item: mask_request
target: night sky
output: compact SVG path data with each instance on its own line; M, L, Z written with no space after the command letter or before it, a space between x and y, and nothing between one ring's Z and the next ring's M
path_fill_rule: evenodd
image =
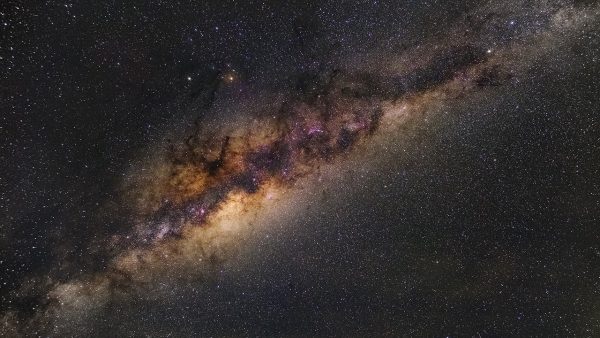
M478 337L517 336L600 336L600 6L596 1L538 0L325 1L92 1L82 2L2 1L0 9L0 337L33 337L339 336L344 337L387 336Z

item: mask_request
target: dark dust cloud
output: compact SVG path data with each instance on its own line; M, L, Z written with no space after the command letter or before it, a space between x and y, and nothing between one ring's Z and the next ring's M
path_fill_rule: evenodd
M600 336L600 6L594 1L430 1L157 2L3 4L0 10L2 83L0 142L0 335L10 337L32 336L480 336Z

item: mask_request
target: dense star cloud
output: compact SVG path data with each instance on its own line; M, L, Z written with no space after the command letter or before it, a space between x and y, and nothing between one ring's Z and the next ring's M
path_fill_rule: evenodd
M2 180L0 334L7 336L219 336L276 335L280 336L349 335L594 335L600 333L600 229L599 132L600 7L593 1L388 2L186 3L10 5L3 12L3 65Z

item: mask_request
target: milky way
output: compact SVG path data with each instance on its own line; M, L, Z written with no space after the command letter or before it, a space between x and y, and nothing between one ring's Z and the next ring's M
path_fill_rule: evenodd
M233 122L217 126L200 118L190 128L169 134L169 140L148 146L146 160L136 163L119 188L130 211L130 221L100 245L100 255L107 258L105 266L98 271L81 275L69 280L34 278L29 282L37 287L35 292L26 283L14 293L15 299L42 294L41 305L29 314L10 309L3 314L3 332L7 333L40 331L59 335L71 332L86 332L80 329L94 321L97 313L112 303L131 302L140 297L151 299L166 297L162 284L199 283L216 271L227 261L239 259L238 251L252 250L251 235L268 225L268 218L302 217L297 210L286 215L296 201L294 195L303 194L299 187L318 175L324 166L330 170L355 165L368 144L381 144L386 139L393 139L397 133L417 133L412 124L418 125L431 118L442 119L428 114L439 106L463 101L522 80L528 70L558 49L568 47L572 36L597 27L598 9L584 5L572 5L548 1L535 7L519 3L512 9L505 3L486 5L471 11L443 36L436 36L411 47L393 53L374 51L320 71L296 76L293 85L277 93L269 92L267 102L258 104L253 98L244 98L238 106L254 112L239 111ZM225 70L216 76L214 90L244 81ZM515 22L525 18L537 23L520 30L513 30L509 39L506 32Z

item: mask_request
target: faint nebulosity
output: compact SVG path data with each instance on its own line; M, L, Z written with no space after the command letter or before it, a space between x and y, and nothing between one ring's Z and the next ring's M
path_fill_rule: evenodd
M452 336L600 336L600 5L591 0L428 1L271 1L6 3L0 9L2 80L0 142L0 336L38 336Z

